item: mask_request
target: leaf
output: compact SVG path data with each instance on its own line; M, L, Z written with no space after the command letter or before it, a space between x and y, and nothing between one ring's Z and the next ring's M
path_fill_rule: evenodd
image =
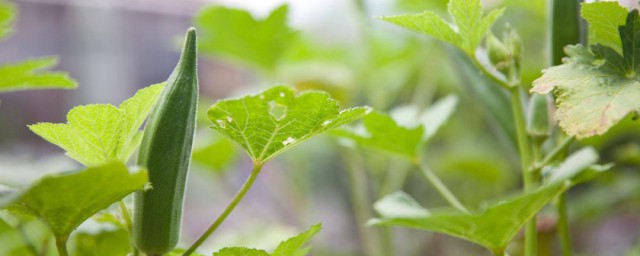
M495 252L503 251L524 224L550 201L569 187L563 183L557 183L542 188L534 192L522 195L511 199L498 202L490 205L480 212L468 214L453 210L438 212L432 211L431 215L425 216L421 214L403 217L385 217L371 220L370 225L398 226L432 231L446 234L473 242L486 247ZM394 207L398 205L407 205L408 196L393 194L382 199L381 204ZM417 208L414 204L409 203L413 212L421 211L428 212L423 208ZM376 210L382 210L382 213L387 213L395 209L380 209L379 203Z
M113 230L102 230L95 234L89 233L82 233L78 232L75 236L74 249L76 255L108 256L119 255L127 255L131 250L129 235L126 229L115 229Z
M306 231L298 235L280 243L273 253L270 254L263 250L253 249L241 247L230 247L224 248L212 255L217 256L290 256L303 256L308 254L309 248L302 247L321 230L321 224L315 224Z
M353 140L360 145L386 151L413 160L418 159L424 130L421 125L412 128L408 128L400 125L391 117L376 111L374 111L364 117L362 125L355 128L347 129L340 129L333 132L333 134Z
M485 16L482 15L482 6L480 0L450 0L448 7L448 11L453 20L452 24L445 21L435 13L428 11L418 14L407 14L403 15L382 17L382 20L422 33L429 35L458 47L472 57L475 51L482 39L490 29L497 19L503 15L504 8L494 10Z
M409 195L401 191L398 191L393 193L386 196L374 203L374 210L384 218L417 218L428 217L430 214L428 210L419 205L419 203Z
M560 182L567 180L575 176L580 172L586 169L591 166L597 162L599 157L597 153L594 149L590 147L586 147L572 154L563 162L559 166L548 171L549 176L548 176L547 180L549 183Z
M407 158L413 161L417 161L420 157L420 150L425 141L432 137L449 118L455 109L457 102L457 97L454 95L449 95L430 106L428 110L421 114L417 109L411 106L397 108L391 111L394 118L379 112L374 111L363 118L362 124L353 128L344 128L338 129L332 132L333 134L350 139L361 145L381 150Z
M593 45L588 49L580 45L567 47L565 51L569 57L565 59L563 64L544 70L543 76L534 81L531 91L536 93L545 94L555 89L557 110L554 116L567 134L581 138L604 134L610 128L632 112L637 114L640 109L640 103L636 100L640 95L640 82L637 77L640 71L640 18L635 10L628 14L626 25L620 27L619 31L623 47L623 54L621 55L611 48L601 45Z
M624 24L628 13L627 9L621 6L616 2L596 2L592 3L582 3L582 17L589 22L589 41L593 44L601 44L611 48L621 53L621 42L618 31L618 27Z
M0 39L1 39L7 36L12 30L11 26L12 26L15 16L15 10L16 8L10 3L4 0L0 0Z
M209 119L215 124L211 127L241 145L255 162L261 164L302 142L320 133L360 118L368 112L369 107L358 107L339 111L338 102L329 97L327 93L316 91L306 91L296 95L293 89L287 86L275 86L257 95L249 96L237 99L230 99L218 101L208 110Z
M321 224L317 224L312 226L306 231L279 244L278 246L271 255L274 256L303 256L308 254L309 248L302 247L310 240L321 230L322 226Z
M66 237L83 222L94 214L131 193L144 187L148 180L146 170L130 173L125 164L114 162L100 166L88 168L81 171L47 175L36 181L30 186L17 192L0 197L0 208L10 207L24 210L43 219L56 237Z
M235 159L237 155L237 151L232 141L225 138L219 138L205 146L194 149L192 154L192 158L196 164L198 163L214 171L219 172L223 172L228 165Z
M260 20L255 18L247 11L219 6L213 6L205 8L197 15L194 21L200 33L199 48L202 53L221 55L233 58L252 65L269 70L274 69L277 64L296 37L296 32L287 25L288 5L283 5L272 11L265 19Z
M16 63L7 64L0 66L0 92L5 92L30 89L41 89L54 88L71 89L77 87L77 83L65 73L61 72L43 72L41 71L51 68L57 64L57 58L53 57L43 57L45 58L32 59ZM0 20L2 15L1 5L0 7Z
M52 143L64 149L70 157L87 166L95 166L116 160L126 162L140 142L141 138L141 133L138 129L144 121L161 93L164 84L157 84L139 90L133 97L123 102L119 108L108 104L96 104L75 107L69 111L66 124L40 123L28 126L32 131Z
M269 255L266 251L262 250L245 248L241 247L227 247L229 248L224 248L220 250L220 251L213 254L215 256L269 256Z

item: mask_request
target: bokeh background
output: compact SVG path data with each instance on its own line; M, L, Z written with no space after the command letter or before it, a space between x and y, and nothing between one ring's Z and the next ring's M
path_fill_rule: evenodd
M21 186L43 174L80 168L79 164L65 157L62 151L29 131L26 125L42 122L65 122L65 115L73 106L94 103L118 104L140 88L165 80L178 60L180 39L188 27L196 25L202 38L199 71L201 91L201 112L218 99L238 96L277 84L288 84L300 89L319 89L328 91L345 106L368 105L386 113L408 106L421 110L447 95L456 94L460 102L451 119L425 147L424 159L467 205L478 207L482 201L518 192L521 188L513 127L508 124L511 114L506 96L482 78L456 50L430 38L386 24L374 17L427 10L446 14L446 0L307 0L285 1L124 0L96 1L70 0L18 0L19 13L14 34L0 43L0 64L51 54L59 57L58 70L67 71L79 84L78 89L12 92L0 95L0 184ZM210 251L233 245L270 249L281 240L320 222L325 226L313 242L313 255L371 255L371 242L392 244L396 255L489 255L482 248L457 239L433 233L394 228L392 240L370 236L377 228L364 226L361 216L374 217L373 210L358 208L358 199L368 206L388 192L382 189L385 180L406 176L406 182L399 187L428 207L447 205L408 163L380 152L352 147L329 135L324 135L304 143L267 164L256 185L202 251ZM640 176L637 172L640 164L640 126L630 118L605 135L578 143L595 146L601 153L603 163L616 162L616 167L592 182L573 189L568 195L576 251L581 255L638 255ZM189 176L183 220L182 240L186 246L197 237L224 207L249 173L251 164L240 148L210 130L203 113L197 135L196 151ZM499 36L507 25L515 28L525 43L523 82L529 85L547 64L546 39L546 0L486 0L486 10L506 6L507 10L492 31ZM286 26L275 27L290 34L281 41L263 43L258 29L244 31L245 37L217 38L211 35L211 27L246 28L239 24L225 24L225 17L212 22L206 14L221 6L247 11L258 21L287 3ZM554 233L555 217L551 210L540 213L540 247L558 248ZM244 48L248 51L259 49L253 58L228 49ZM366 192L360 198L354 187ZM512 249L517 249L521 238L517 238ZM80 229L92 230L88 224Z

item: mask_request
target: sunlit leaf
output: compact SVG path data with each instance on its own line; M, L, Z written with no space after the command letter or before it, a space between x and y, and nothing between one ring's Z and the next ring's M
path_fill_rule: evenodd
M81 171L46 175L28 187L11 194L0 197L0 208L8 207L30 213L43 219L47 224L56 237L66 237L83 222L94 214L135 191L142 189L148 180L146 171L142 170L131 173L123 163L115 162L100 166L88 168Z
M618 29L619 25L624 25L628 12L628 10L620 5L615 1L611 2L604 2L582 3L582 17L589 22L589 42L592 44L601 44L621 52L621 42Z
M15 7L11 4L8 2L4 0L0 0L0 39L4 38L6 36L12 31L11 27L13 23L13 21L15 17Z
M270 15L263 19L256 19L248 11L220 6L213 6L202 9L195 19L195 23L198 28L200 36L199 43L199 50L204 53L220 55L242 61L248 64L267 69L273 69L284 54L297 34L287 24L288 7L284 5L272 11Z
M611 48L601 45L592 45L589 49L579 45L567 47L565 51L569 57L564 59L564 64L544 70L542 77L534 81L532 91L538 93L545 94L555 90L557 110L554 117L567 134L581 138L604 134L607 130L631 113L637 114L640 110L640 102L636 100L640 95L640 84L638 77L640 70L640 54L640 18L636 9L628 15L626 25L620 27L619 31L622 42L623 54L621 55Z
M123 102L119 108L108 104L97 104L74 107L67 115L68 122L64 124L48 123L40 123L28 126L32 131L52 143L64 149L70 157L87 166L94 166L117 160L126 162L140 142L141 138L141 133L138 129L145 119L161 93L164 84L156 84L140 90L131 98Z
M303 246L307 243L321 230L321 224L315 224L306 231L298 235L280 243L273 253L269 253L263 250L240 247L230 247L224 248L212 255L217 256L286 256L304 256L308 254L309 248Z
M340 111L338 102L330 98L327 93L316 91L306 91L296 95L292 87L284 86L275 86L257 95L246 96L242 98L222 100L213 105L209 111L209 117L213 124L213 128L241 145L255 162L263 163L302 142L320 133L362 117L368 111L367 107L352 108Z
M473 56L478 45L494 23L503 14L504 9L493 10L486 15L482 15L482 6L480 0L450 0L448 7L448 11L454 23L449 23L433 12L428 11L418 14L407 14L403 15L382 17L382 19L395 24L415 31L429 35L458 47L469 55Z
M32 59L16 63L0 65L0 92L5 92L32 89L40 89L55 88L70 89L78 87L75 80L71 79L65 72L47 72L46 70L56 65L58 60L54 57L46 57L44 58ZM1 11L0 9L0 16L2 16Z

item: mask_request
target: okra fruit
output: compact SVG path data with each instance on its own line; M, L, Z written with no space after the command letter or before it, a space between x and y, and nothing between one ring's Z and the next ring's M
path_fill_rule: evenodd
M134 197L134 220L132 232L132 238L135 248L149 256L165 254L175 248L179 238L180 224L185 183L192 147L194 132L198 97L197 58L196 32L194 28L190 28L187 33L181 58L173 72L168 79L161 95L150 116L145 129L136 164L147 168L152 189L137 192Z

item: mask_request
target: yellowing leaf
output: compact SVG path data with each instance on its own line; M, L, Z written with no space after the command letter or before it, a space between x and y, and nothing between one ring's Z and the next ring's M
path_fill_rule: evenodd
M126 162L140 142L141 134L138 130L158 98L163 88L163 84L156 84L140 90L131 98L123 102L119 108L106 104L98 104L74 107L67 115L68 122L66 124L40 123L28 126L32 131L52 143L64 149L70 157L87 166L94 166L117 160Z
M236 99L220 100L209 109L209 118L213 123L213 128L241 145L255 162L263 163L302 142L320 133L362 117L367 111L368 107L359 107L339 111L338 102L331 98L327 93L316 91L306 91L296 95L293 89L287 86L275 86L259 94Z
M620 27L619 31L622 44L623 54L621 55L611 48L601 45L592 45L589 49L579 45L565 48L568 57L563 60L564 64L543 70L543 76L533 82L532 92L544 94L555 91L557 110L554 117L567 134L581 138L604 134L610 128L629 114L640 112L640 103L637 99L640 95L640 83L639 79L640 69L640 18L637 10L628 14L626 25Z
M4 0L0 0L0 39L1 39L11 32L11 26L13 22L15 14L15 9L13 5L9 3Z

